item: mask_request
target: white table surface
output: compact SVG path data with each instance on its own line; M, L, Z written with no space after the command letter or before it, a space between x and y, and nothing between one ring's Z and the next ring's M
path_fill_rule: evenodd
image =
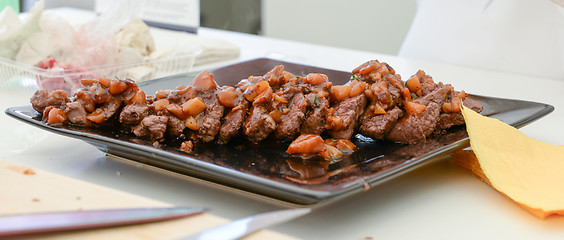
M564 239L564 217L552 217L542 221L526 212L492 189L446 159L440 159L375 187L366 192L317 208L310 214L296 220L269 228L302 239L362 239L369 237L376 239ZM0 158L20 164L48 171L127 192L179 205L209 206L213 214L230 219L235 219L259 213L288 207L274 202L250 196L244 193L230 191L135 163L109 157L94 147L82 141L41 131L2 114L0 120L2 133ZM252 35L202 28L198 31L200 36L228 40L241 48L240 60L262 57L268 57L310 65L348 71L368 60L377 59L388 63L405 78L422 69L439 81L453 84L455 88L475 94L548 103L556 107L553 113L521 129L530 137L552 144L564 144L564 93L564 80L538 78L417 61L386 55L272 39ZM27 105L30 95L0 89L0 107L4 109L10 106Z

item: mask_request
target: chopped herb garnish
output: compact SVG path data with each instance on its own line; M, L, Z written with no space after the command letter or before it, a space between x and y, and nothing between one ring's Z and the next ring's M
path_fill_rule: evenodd
M320 101L318 97L317 98L317 94L314 99L314 102L316 106L320 104Z
M295 76L289 79L290 80L301 78L303 76L296 75Z
M357 80L361 77L360 76L352 75L351 76L350 80Z

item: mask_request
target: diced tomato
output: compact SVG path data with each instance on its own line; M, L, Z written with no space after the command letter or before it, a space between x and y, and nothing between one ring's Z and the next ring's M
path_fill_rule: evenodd
M133 97L132 96L131 103L142 104L146 103L146 95L143 90L138 90L134 96Z
M92 122L97 123L101 123L105 120L105 116L100 108L97 108L96 110L88 115L87 116L86 118Z
M327 75L319 73L311 73L306 76L306 81L310 84L315 86L325 82L329 80L328 79Z
M99 78L99 80L98 80L102 86L106 87L104 88L109 88L111 80L110 82L110 79L106 78Z
M217 93L217 97L219 101L223 106L228 107L234 107L237 97L238 97L236 91L235 93L235 89L226 89L228 90L220 91L221 92Z
M185 121L185 126L189 129L196 131L200 129L199 128L197 121L193 116L189 116Z
M58 108L54 108L49 111L48 116L47 122L49 125L58 124L62 124L66 123L67 119L67 117L66 113L62 110Z
M303 134L294 140L289 146L286 152L290 154L316 154L322 151L325 147L323 139L319 135L307 134Z
M125 82L118 80L111 80L109 87L109 90L110 94L115 95L116 95L123 93L128 87L128 86Z
M406 80L406 85L410 92L413 93L417 93L420 89L421 91L422 87L418 77L416 76L414 76L407 81Z
M154 102L153 103L155 111L160 111L166 109L166 106L170 104L169 100L167 99L161 99Z
M344 99L349 96L352 88L350 86L342 85L340 86L332 86L330 91L330 95L332 99L337 100L339 101Z
M182 107L180 105L172 103L166 106L167 111L171 113L175 116L181 119L185 119L187 116L183 111Z
M183 112L188 115L193 116L200 114L201 112L205 110L206 106L202 98L197 97L192 99L191 99L184 103L182 105Z
M426 106L422 104L416 103L411 101L408 101L404 102L404 108L405 110L409 115L420 114L424 112L426 108Z

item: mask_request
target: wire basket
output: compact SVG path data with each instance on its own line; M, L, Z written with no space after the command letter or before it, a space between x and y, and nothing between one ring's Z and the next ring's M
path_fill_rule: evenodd
M12 92L33 92L39 89L46 89L50 90L61 89L70 93L80 87L80 80L85 79L112 78L128 78L140 82L190 71L194 63L195 55L191 53L166 58L149 60L137 63L98 66L81 68L81 67L70 69L57 68L45 69L20 63L6 58L0 58L0 88Z

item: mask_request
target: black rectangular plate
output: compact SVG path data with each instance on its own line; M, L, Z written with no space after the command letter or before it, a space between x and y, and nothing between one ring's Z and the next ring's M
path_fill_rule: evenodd
M108 130L70 126L50 126L40 120L40 114L28 106L8 108L5 113L15 118L40 128L66 136L82 140L94 145L104 152L233 188L298 205L310 205L323 203L360 193L368 186L374 186L394 177L398 176L446 153L468 146L469 140L464 127L455 128L439 138L427 140L416 144L406 145L383 141L377 141L358 135L351 140L358 146L358 150L334 163L313 159L306 160L289 156L285 151L289 143L283 143L274 140L255 145L238 138L225 145L208 144L195 146L194 153L190 154L179 151L180 141L168 140L156 147L150 142L133 138L133 135L122 129ZM326 74L334 84L344 84L350 77L350 73L262 58L208 70L215 75L215 79L219 84L232 86L251 75L262 75L277 65L283 64L286 71L299 75L316 72ZM532 122L552 112L555 108L549 104L471 95L470 97L480 102L484 107L482 114L498 119L515 127L520 127ZM187 85L200 72L191 72L140 83L139 87L150 95L160 89L172 89L180 85Z

